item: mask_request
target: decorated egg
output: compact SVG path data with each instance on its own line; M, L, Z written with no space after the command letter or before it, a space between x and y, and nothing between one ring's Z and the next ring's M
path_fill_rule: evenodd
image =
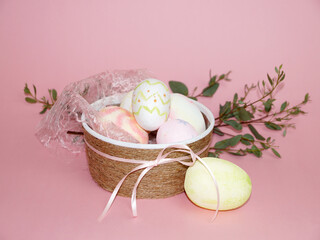
M175 94L171 94L171 103L170 110L169 119L181 119L191 124L197 132L199 134L200 134L205 131L206 127L203 115L202 114L198 107L192 102L192 100L182 94L174 93Z
M251 194L252 186L251 180L246 172L238 166L228 161L216 158L207 157L202 159L209 167L216 179L220 195L220 205L219 210L229 210L237 208L244 204L249 198ZM208 171L199 160L191 167L189 167L186 173L184 187L188 197L192 202L201 207L213 210L217 209L217 195L215 185Z
M145 80L138 85L135 89L133 93L132 102L132 111L136 120L140 126L144 129L148 131L153 131L158 129L167 119L169 114L170 108L170 93L168 87L162 81L155 79L150 79Z
M121 102L120 107L121 107L129 111L130 112L132 112L132 102L133 90L129 92L123 97L123 98Z
M147 144L148 142L148 133L138 125L132 113L131 113L127 110L117 106L109 106L100 110L98 114L98 118L104 128L106 128L110 127L110 123L111 123L118 127L122 130L129 134L131 138L133 138L139 143Z
M158 144L162 144L179 142L187 140L197 136L198 135L196 130L192 127L192 125L187 122L180 119L172 119L165 122L165 123L161 125L157 132L156 140Z

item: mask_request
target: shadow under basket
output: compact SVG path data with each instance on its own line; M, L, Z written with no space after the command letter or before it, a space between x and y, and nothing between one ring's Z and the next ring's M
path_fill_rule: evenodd
M205 131L196 137L185 141L172 144L142 144L123 142L105 137L92 130L86 123L83 123L84 133L84 137L87 143L97 150L103 153L120 158L142 160L147 161L151 161L156 159L161 150L167 148L164 153L174 150L170 145L181 144L186 145L191 148L194 153L201 157L206 157L208 154L208 150L211 140L214 123L214 117L210 110L200 103L192 100L200 110L205 118L207 127ZM185 174L188 167L178 162L170 162L172 163L163 164L153 167L142 179L137 189L137 198L166 198L184 192L184 184ZM94 151L86 144L86 152L90 173L95 182L100 186L108 191L112 192L121 179L133 169L141 164L128 163L112 160L102 156ZM123 183L118 193L119 196L131 197L132 191L139 175L143 170L138 170L127 177ZM188 154L179 152L173 152L167 158L174 158L186 156L188 160L192 161Z

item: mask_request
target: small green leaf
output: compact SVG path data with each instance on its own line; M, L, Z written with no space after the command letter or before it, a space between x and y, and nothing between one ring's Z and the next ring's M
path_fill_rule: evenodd
M26 102L31 103L36 103L37 101L36 100L32 98L27 97L25 98Z
M278 125L272 122L265 122L265 126L270 129L273 130L281 130L282 128Z
M231 138L230 141L230 146L232 146L232 147L238 144L240 141L242 137L242 135L238 135L236 136Z
M193 100L197 101L199 100L195 97L188 97Z
M57 91L54 89L52 89L52 97L55 102L57 99Z
M265 111L268 112L270 112L271 109L273 104L274 99L270 99L270 98L265 102L263 104L265 108Z
M44 114L47 110L49 108L45 107L44 107L42 111L41 110L40 114Z
M223 105L220 105L219 115L220 117L230 112L231 110L231 103L232 102L228 101L224 104L226 105L221 106Z
M284 80L285 78L285 74L283 74L280 79L280 82Z
M285 128L283 132L283 136L285 137L287 133L287 129Z
M277 67L276 68L275 66L275 71L278 75L279 71Z
M308 102L309 100L309 93L307 93L304 98L303 104L304 102L304 104Z
M211 86L215 84L216 83L216 79L217 75L215 75L210 79L209 84L209 86Z
M37 91L35 85L33 85L34 93L35 98L36 97Z
M252 135L248 134L244 134L242 138L245 140L252 141L254 141L254 137Z
M242 129L242 125L241 124L234 120L224 120L223 122L228 125L232 126L233 128L237 130L241 130Z
M225 78L225 74L223 74L219 76L219 80L221 80Z
M30 89L29 90L28 86L26 82L24 89L24 93L28 95L31 94Z
M238 111L240 120L243 121L247 121L251 120L254 116L248 111L245 108L241 107L240 107Z
M219 86L219 83L216 83L211 86L209 86L204 89L203 90L202 92L203 96L208 97L210 97L214 95L214 94L217 90Z
M265 144L266 143L260 142L261 146L265 149L269 149L270 147Z
M235 93L233 99L233 105L235 105L237 103L238 99L238 95L239 94Z
M183 83L178 81L169 81L169 83L170 89L171 89L173 93L179 93L186 96L188 95L188 90L187 86Z
M240 156L244 156L247 154L243 151L240 150L236 152L231 152L231 151L227 153L229 153L233 155Z
M239 141L243 144L248 146L251 145L251 142L244 139L242 139Z
M271 148L272 152L278 157L281 158L281 155L273 148Z
M271 86L273 86L273 82L270 76L269 75L268 73L267 76L269 82Z
M209 152L208 155L208 157L217 157L217 155L215 153L211 152Z
M214 133L220 136L224 136L224 134L218 127L214 127L213 132Z
M248 124L249 129L256 138L256 139L261 140L265 140L265 138L259 134L257 130L252 126L254 125Z
M254 144L251 148L252 153L257 157L261 157L262 155L262 151L261 153L260 149L258 149Z
M288 105L287 101L286 101L283 103L282 104L280 108L280 112L283 112Z
M220 141L215 144L214 147L216 149L225 149L230 146L230 139L227 139Z

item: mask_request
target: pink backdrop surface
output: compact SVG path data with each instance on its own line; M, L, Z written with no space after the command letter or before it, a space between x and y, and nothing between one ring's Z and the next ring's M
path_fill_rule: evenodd
M320 2L315 0L300 1L282 0L256 1L252 0L238 1L195 1L169 0L155 1L143 0L76 1L66 0L48 1L32 0L26 1L0 0L0 66L1 80L0 103L1 149L0 172L0 240L26 239L196 239L320 239L320 226L319 127L320 107ZM48 88L55 88L60 92L67 83L79 80L108 69L148 68L162 81L176 80L185 82L191 90L194 86L204 87L207 83L210 68L214 73L222 73L232 69L232 82L223 84L214 98L203 102L217 115L219 104L232 97L234 92L241 93L244 84L250 84L266 78L266 72L273 73L275 65L283 64L287 77L284 86L278 96L281 102L287 99L293 104L301 101L306 91L310 93L312 101L305 109L309 114L294 119L296 130L290 129L284 139L280 133L264 131L276 138L282 158L278 159L271 153L265 153L260 159L250 156L241 158L225 155L221 157L237 164L251 176L253 187L251 198L243 207L232 211L221 212L214 223L209 223L214 212L196 207L182 194L170 198L158 200L138 200L138 218L131 217L130 199L118 197L106 219L100 223L96 222L110 194L97 186L90 177L84 154L74 157L64 153L56 153L43 147L34 135L36 126L42 117L38 114L40 107L27 104L24 100L23 88L25 83L37 85L39 95L45 95Z

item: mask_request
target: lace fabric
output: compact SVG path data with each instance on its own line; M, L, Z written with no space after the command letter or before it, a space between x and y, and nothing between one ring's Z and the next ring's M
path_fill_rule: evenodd
M134 89L137 84L147 78L153 77L147 70L117 70L115 71L107 71L93 76L83 80L68 84L63 91L52 108L44 117L40 122L37 128L36 133L37 138L47 147L60 146L69 150L74 153L82 152L84 149L84 140L81 134L82 130L82 126L81 115L85 114L85 121L97 132L103 135L118 140L123 141L134 142L133 138L114 124L110 123L108 128L103 128L97 119L98 110L108 104L117 104L126 93ZM91 104L100 100L95 106ZM104 101L107 97L108 101Z

